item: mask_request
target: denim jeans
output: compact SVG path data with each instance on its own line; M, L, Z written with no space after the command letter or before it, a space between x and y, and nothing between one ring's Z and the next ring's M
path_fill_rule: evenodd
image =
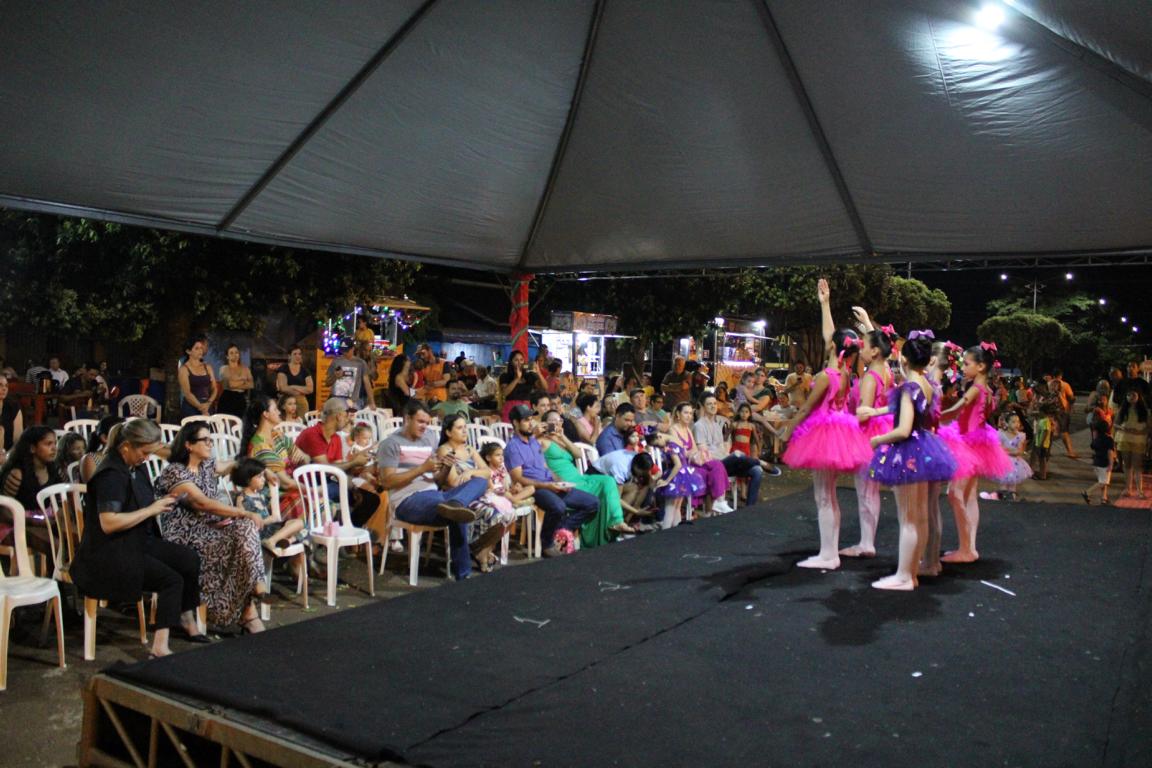
M449 521L439 515L436 510L437 506L446 501L454 501L466 506L483 496L488 487L488 478L474 478L448 491L430 490L419 492L404 499L396 509L396 517L403 521L419 525L444 525L448 526L451 567L452 575L457 579L467 578L471 571L471 556L469 547L468 524Z

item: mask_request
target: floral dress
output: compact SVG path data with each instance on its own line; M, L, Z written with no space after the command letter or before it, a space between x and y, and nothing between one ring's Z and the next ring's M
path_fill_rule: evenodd
M197 511L184 502L175 506L161 517L163 536L167 540L193 548L201 558L200 582L201 597L206 606L209 624L225 626L237 624L257 585L265 577L260 535L256 525L247 519L223 518L210 513ZM210 499L217 499L219 490L214 460L210 459L201 463L195 473L184 464L170 463L162 472L154 486L158 496L169 494L180 485L191 483Z
M680 470L670 477L673 465L670 455L665 458L664 479L669 479L669 483L655 491L656 496L661 499L667 499L683 497L691 498L704 494L705 484L703 478L693 470L684 449L680 444L670 440L665 449L666 454L675 454L680 460Z
M267 443L260 434L254 434L249 443L248 456L262 461L268 469L275 473L286 473L290 478L297 465L292 460L294 445L291 439L283 435L278 431L273 431L271 444ZM284 488L282 483L280 497L281 518L285 521L302 517L304 513L303 501L298 489Z

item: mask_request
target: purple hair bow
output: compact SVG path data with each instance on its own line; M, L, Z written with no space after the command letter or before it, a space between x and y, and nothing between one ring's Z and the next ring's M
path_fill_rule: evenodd
M935 339L933 331L929 329L923 330L914 330L909 333L907 338L910 341L923 337L934 341Z

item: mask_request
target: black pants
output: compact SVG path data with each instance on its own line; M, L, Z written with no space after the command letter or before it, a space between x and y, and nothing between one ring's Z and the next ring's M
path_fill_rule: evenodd
M149 536L144 546L144 567L142 587L144 591L158 593L156 628L161 629L180 626L180 613L196 609L200 603L200 557L192 548Z

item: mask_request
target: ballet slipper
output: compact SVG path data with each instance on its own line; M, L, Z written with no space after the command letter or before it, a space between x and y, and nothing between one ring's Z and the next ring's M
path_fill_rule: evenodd
M917 581L913 578L908 578L899 574L892 575L873 582L871 586L878 589L900 591L913 591L917 586Z
M834 570L840 568L840 560L838 556L830 558L821 558L818 554L797 563L797 567L813 569Z
M980 555L976 551L966 552L960 550L956 550L945 553L941 558L941 562L954 563L969 563L977 561Z
M876 553L874 549L868 549L859 544L857 545L839 550L839 555L847 557L871 558L875 557Z

